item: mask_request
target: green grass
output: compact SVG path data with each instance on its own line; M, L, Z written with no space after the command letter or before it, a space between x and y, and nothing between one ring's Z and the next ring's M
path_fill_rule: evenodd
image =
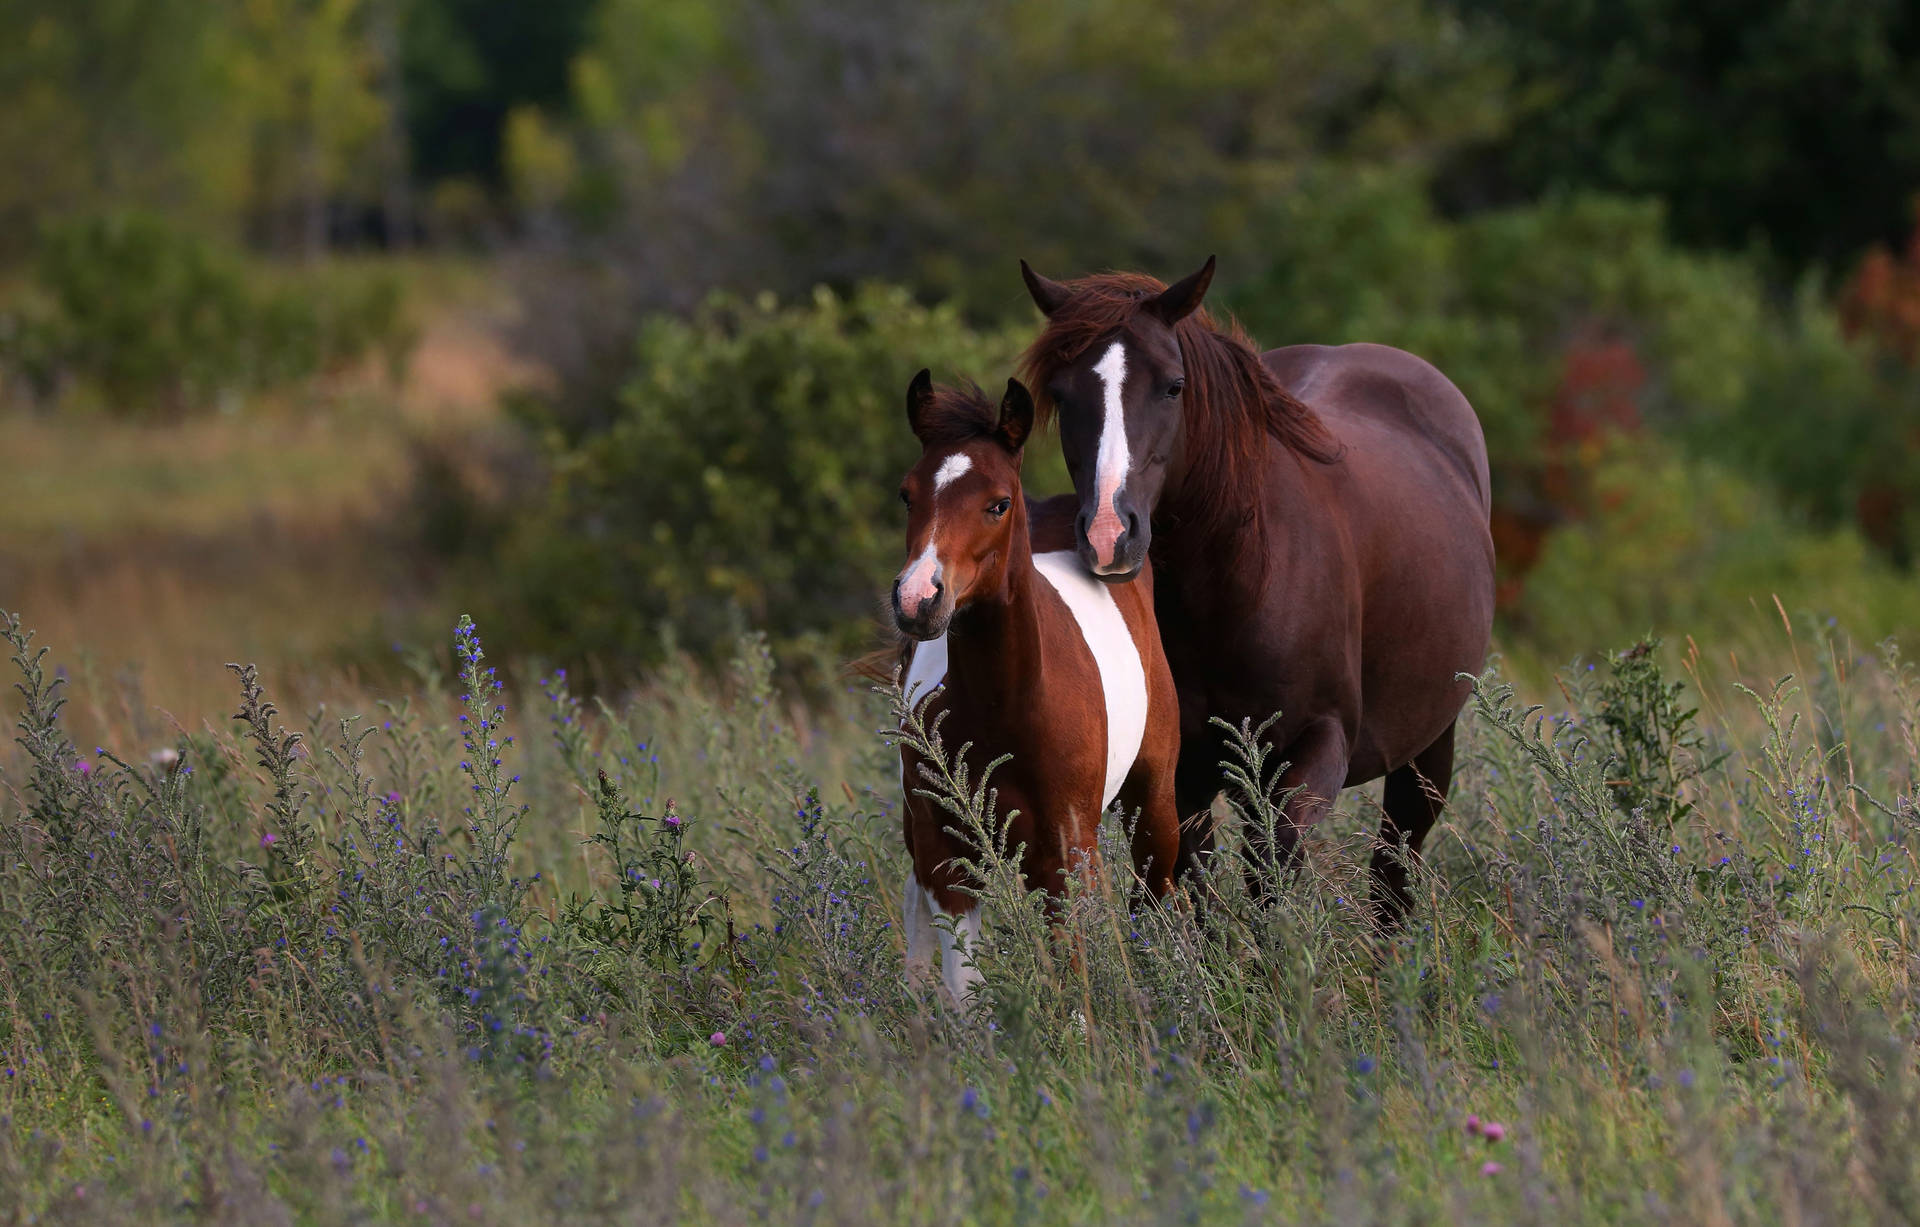
M1920 1192L1913 1002L1915 681L1901 666L1829 633L1779 645L1799 674L1784 688L1688 657L1688 685L1673 693L1647 658L1563 674L1546 724L1520 718L1492 683L1467 716L1452 811L1436 836L1414 923L1390 940L1373 933L1363 905L1376 790L1347 793L1272 906L1250 900L1230 833L1202 917L1138 904L1121 881L1088 885L1056 934L995 852L980 857L991 943L979 956L989 995L970 1015L908 993L900 978L898 772L885 702L859 687L805 710L781 696L755 644L720 678L683 666L607 703L577 701L561 681L420 662L414 692L342 727L350 689L300 725L298 745L256 696L243 723L177 741L180 763L154 759L136 729L113 729L126 766L73 749L34 682L0 817L0 1214L50 1221L811 1222L1891 1221L1913 1215ZM1233 793L1234 826L1272 820L1271 763ZM1499 1142L1468 1133L1469 1117L1503 1125ZM956 822L987 818L963 798Z

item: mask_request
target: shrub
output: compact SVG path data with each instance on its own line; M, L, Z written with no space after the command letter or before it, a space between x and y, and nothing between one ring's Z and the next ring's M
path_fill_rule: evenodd
M939 377L1005 378L1026 329L975 332L950 307L923 307L897 287L866 286L844 297L822 288L803 304L716 297L692 319L654 318L640 332L634 368L609 425L574 444L556 443L549 505L509 543L506 566L522 636L559 657L656 658L666 631L701 655L725 645L746 625L764 626L781 648L805 644L842 653L863 640L886 577L901 559L896 484L918 452L903 417L904 389L916 368L931 367ZM1040 483L1060 480L1052 449L1036 448Z
M202 238L141 213L77 218L44 226L33 254L30 286L0 333L0 366L9 367L44 396L78 391L117 414L170 413L211 406L218 398L294 383L378 352L396 366L411 343L399 283L392 274L333 270L271 273Z
M1764 489L1721 464L1692 459L1652 440L1620 438L1597 443L1590 473L1591 490L1577 518L1551 533L1526 583L1525 598L1509 616L1509 629L1538 645L1593 643L1627 628L1684 629L1702 645L1721 646L1726 636L1778 626L1777 618L1755 621L1753 610L1772 611L1775 597L1795 617L1814 613L1876 638L1912 625L1920 600L1911 583L1849 528L1822 529L1775 503ZM1595 577L1630 577L1631 582L1597 582Z
M1789 304L1775 303L1757 258L1701 255L1671 244L1660 203L1594 195L1563 197L1455 221L1436 215L1420 178L1403 172L1363 172L1310 178L1276 203L1262 228L1272 236L1271 262L1226 295L1266 345L1370 341L1399 346L1433 361L1469 396L1486 429L1497 505L1545 524L1582 508L1593 439L1611 430L1652 431L1776 488L1790 507L1828 528L1854 520L1870 540L1904 562L1916 531L1903 491L1913 485L1920 381L1844 339L1837 314L1809 281Z

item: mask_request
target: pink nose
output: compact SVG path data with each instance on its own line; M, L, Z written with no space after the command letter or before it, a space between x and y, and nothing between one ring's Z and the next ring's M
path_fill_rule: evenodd
M1111 504L1107 502L1095 516L1087 530L1087 539L1098 566L1105 568L1116 565L1118 544L1125 534L1126 528L1120 517L1113 511Z
M913 562L897 579L895 589L897 602L901 611L910 614L916 613L923 605L939 596L943 589L938 561L930 548Z

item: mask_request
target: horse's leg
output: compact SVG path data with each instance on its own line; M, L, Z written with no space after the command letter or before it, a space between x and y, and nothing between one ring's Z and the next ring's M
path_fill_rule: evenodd
M1375 915L1384 928L1399 925L1411 907L1410 869L1419 859L1423 843L1442 810L1450 787L1453 764L1456 722L1408 764L1389 772L1385 778L1380 842L1370 863L1373 881L1372 900ZM1403 837L1406 845L1404 855L1400 847Z
M1259 881L1259 874L1270 878L1293 867L1299 858L1301 835L1327 812L1345 781L1350 759L1348 738L1339 721L1329 717L1309 724L1278 756L1288 764L1278 778L1279 789L1288 794L1279 821L1273 825L1271 847L1267 831L1256 826L1247 830L1250 886L1256 897L1264 896L1273 883Z
M1215 849L1216 837L1213 804L1222 787L1221 763L1225 748L1216 729L1187 729L1183 733L1178 760L1172 776L1178 829L1178 854L1173 866L1175 879L1184 879L1194 870L1202 868Z
M939 980L933 966L938 943L933 923L933 907L927 893L910 867L903 886L901 907L906 946L905 957L905 972L909 988L916 991Z
M1131 849L1135 870L1155 899L1164 898L1171 890L1181 851L1181 809L1176 798L1175 771L1173 763L1137 763L1117 795L1125 814L1139 813L1132 832Z

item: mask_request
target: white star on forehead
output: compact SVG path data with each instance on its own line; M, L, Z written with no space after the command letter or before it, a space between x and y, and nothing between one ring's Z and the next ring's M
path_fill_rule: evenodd
M971 458L964 454L954 454L946 459L937 471L935 478L935 487L936 493L943 488L972 469Z

